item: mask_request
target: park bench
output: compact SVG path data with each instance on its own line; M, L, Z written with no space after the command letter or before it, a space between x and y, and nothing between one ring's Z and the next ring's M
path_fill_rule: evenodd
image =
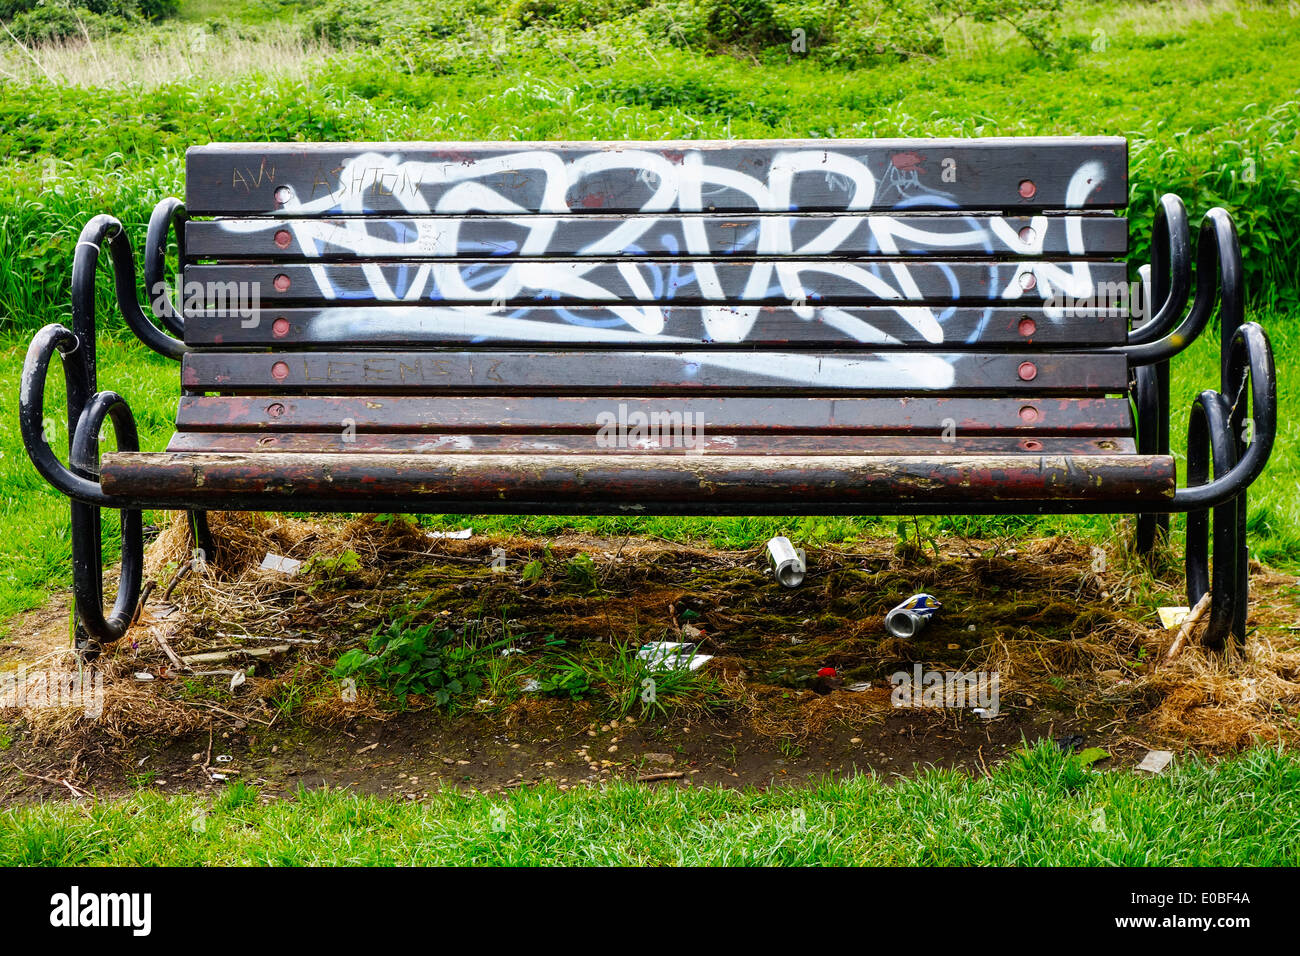
M1196 238L1195 296L1189 223L1177 197L1163 196L1151 228L1151 260L1129 284L1127 144L1117 137L1011 139L629 143L213 144L188 151L185 204L168 198L153 212L143 259L149 306L140 306L129 240L117 220L100 214L85 226L73 260L72 329L50 324L32 342L22 377L21 414L25 445L39 472L72 499L74 590L83 642L114 641L129 627L141 591L141 509L188 510L198 547L215 549L204 515L209 510L674 515L1117 513L1137 515L1137 548L1149 551L1169 513L1188 512L1188 601L1211 594L1210 645L1244 636L1246 608L1245 489L1263 470L1275 435L1275 383L1270 346L1260 326L1243 322L1240 257L1233 224L1223 209L1208 212ZM145 344L182 365L175 432L165 451L141 452L127 400L96 385L94 279L102 250L111 256L120 313ZM1217 310L1221 330L1222 380L1195 401L1189 426L1186 487L1178 488L1169 441L1168 361L1201 333ZM69 400L67 465L47 445L43 393L48 365L60 353ZM114 609L103 612L100 509L120 511L124 558ZM174 230L182 271L173 285L165 281L165 255ZM99 454L106 419L118 450Z

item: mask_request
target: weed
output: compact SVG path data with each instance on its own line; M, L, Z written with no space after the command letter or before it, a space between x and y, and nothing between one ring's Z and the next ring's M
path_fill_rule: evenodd
M415 624L408 617L396 619L376 629L365 648L353 648L343 653L329 672L337 679L351 678L378 684L391 692L401 707L406 706L411 695L428 696L439 706L447 706L456 695L476 693L483 684L486 669L485 656L511 642L509 637L479 647L463 633L436 622Z

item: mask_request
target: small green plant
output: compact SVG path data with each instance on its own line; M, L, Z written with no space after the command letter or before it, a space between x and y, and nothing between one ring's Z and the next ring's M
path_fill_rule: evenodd
M897 520L895 527L897 542L894 553L904 561L919 563L926 560L925 545L929 546L935 557L939 558L941 554L938 544L939 526L937 519L926 516L913 516Z
M673 667L658 669L637 655L638 648L631 644L616 644L612 656L593 658L589 666L594 680L604 688L617 715L623 717L636 711L645 716L662 716L675 707L690 705L710 709L723 705L726 701L715 679L700 670Z
M300 673L295 672L289 679L279 685L270 700L281 717L287 718L293 715L301 706L307 698L307 684Z
M593 559L587 554L583 553L576 556L566 564L566 572L570 581L581 589L588 592L598 590L599 580L599 571Z
M404 708L411 695L428 696L439 706L447 706L455 696L476 691L482 686L485 672L484 655L511 642L509 637L491 644L477 646L456 631L432 622L414 626L408 619L398 619L376 629L365 648L354 648L342 654L330 672L334 678L373 682L388 689Z
M305 563L301 571L305 574L318 576L321 583L336 587L345 585L354 580L362 569L362 563L355 551L349 549L335 556L314 556Z
M591 696L594 690L589 672L583 663L572 657L562 654L554 662L543 669L537 680L537 692L547 696L564 697L576 700Z
M127 779L130 786L135 789L143 789L152 785L158 777L158 772L154 770L150 770L140 772L130 775Z

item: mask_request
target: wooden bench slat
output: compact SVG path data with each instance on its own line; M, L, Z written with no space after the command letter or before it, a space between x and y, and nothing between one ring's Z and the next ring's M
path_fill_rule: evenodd
M976 347L986 349L1116 345L1125 342L1130 318L1120 311L1049 316L1039 307L952 306L905 313L890 306L846 306L832 312L799 310L787 305L742 309L699 306L672 306L624 309L607 306L535 306L499 310L489 306L378 305L267 309L250 319L210 312L188 312L185 317L185 341L193 347L431 346L477 343L543 346L600 346L606 348L707 345L787 346L837 348L869 346L880 348L928 346L937 325L945 348Z
M721 216L708 214L643 216L418 217L298 219L290 221L246 218L188 222L185 229L186 260L405 259L423 257L619 257L704 255L880 257L890 255L970 256L987 258L1081 256L1105 258L1123 255L1127 249L1127 220L1113 215L1012 217L958 214Z
M708 434L781 434L794 433L896 435L901 433L939 435L949 428L956 437L1012 432L1018 435L1122 437L1133 435L1132 409L1127 399L1103 398L801 398L693 397L666 401L640 398L525 397L259 396L181 396L176 422L179 430L282 432L340 432L349 425L357 430L417 434L507 432L592 433L606 416L691 414Z
M849 352L836 354L739 351L642 352L574 351L534 352L510 351L439 352L397 351L273 353L257 352L189 352L182 359L182 386L192 390L276 393L316 392L497 393L551 391L612 394L771 391L818 393L1046 393L1099 394L1124 392L1128 385L1128 366L1123 354L1055 353Z
M656 503L725 501L731 505L789 503L805 507L825 502L864 503L920 501L927 503L1122 500L1132 503L1165 501L1174 493L1174 462L1171 456L858 456L588 455L226 454L117 452L103 455L100 482L110 495L150 494L225 510L245 498L278 498L285 502L391 502L416 501L426 503L478 501L498 506L513 502L570 501L598 509L617 503L652 510Z
M1054 297L1087 300L1128 284L1127 266L1118 262L1057 262L1034 260L995 263L921 260L914 258L862 262L842 260L602 261L465 260L358 263L190 265L182 271L186 290L202 292L204 308L230 308L230 302L251 302L254 295L262 308L291 303L421 302L523 304L564 302L671 303L804 303L814 305L899 302L1004 304L1021 301L1038 305Z
M405 143L358 144L304 143L222 143L189 148L186 159L186 202L191 215L310 215L379 213L520 213L706 211L722 212L918 208L993 210L1117 208L1127 203L1127 145L1118 137L1025 137L1010 139L963 139L681 142Z
M536 434L321 433L176 432L166 448L170 452L193 452L335 454L533 454L681 454L782 455L1004 455L1008 454L1105 455L1136 454L1133 438L980 436L946 438L935 435L912 435L755 434L687 436L689 445L669 435L658 441L647 440L624 447L609 447L592 434Z

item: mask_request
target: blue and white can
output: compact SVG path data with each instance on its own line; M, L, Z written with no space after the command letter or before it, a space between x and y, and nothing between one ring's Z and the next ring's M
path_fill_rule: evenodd
M885 618L885 626L891 635L901 638L912 638L926 625L941 606L940 602L932 595L925 593L919 593L910 597L889 612Z

